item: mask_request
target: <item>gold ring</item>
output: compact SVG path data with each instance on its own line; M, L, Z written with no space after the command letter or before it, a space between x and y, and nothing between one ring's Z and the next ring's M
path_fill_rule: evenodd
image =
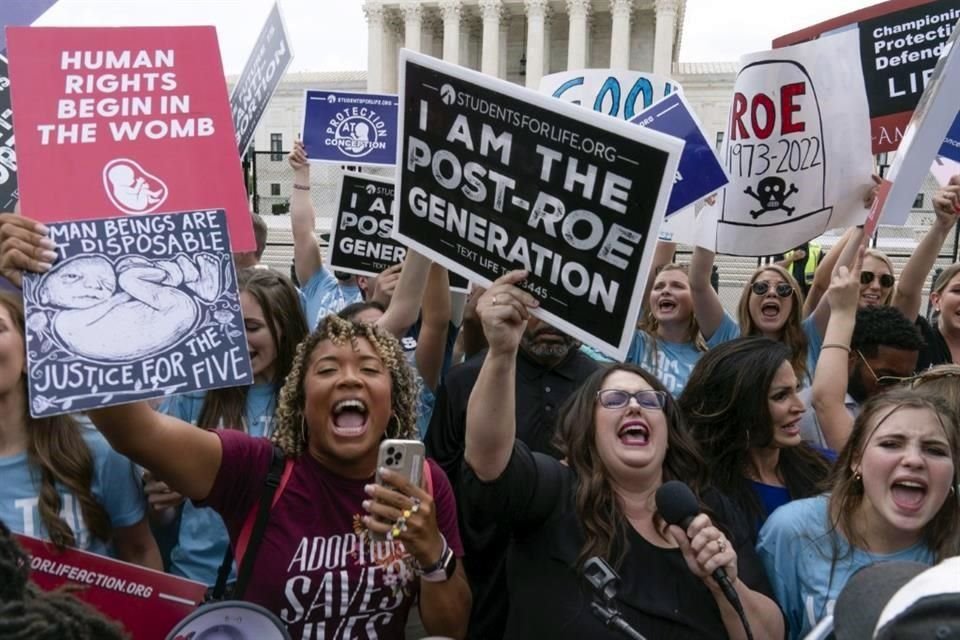
M724 552L726 548L726 544L724 540L722 538L718 538L717 540L719 551L720 553Z

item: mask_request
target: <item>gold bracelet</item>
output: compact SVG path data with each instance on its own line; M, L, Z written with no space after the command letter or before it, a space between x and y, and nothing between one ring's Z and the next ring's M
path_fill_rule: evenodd
M849 346L839 343L826 343L821 346L821 350L832 348L841 349L847 352L847 353L851 353L851 349Z

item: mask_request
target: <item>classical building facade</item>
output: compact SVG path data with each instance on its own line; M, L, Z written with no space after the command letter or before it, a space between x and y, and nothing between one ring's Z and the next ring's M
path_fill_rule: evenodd
M368 87L370 91L396 92L396 51L402 46L537 89L542 75L559 71L589 68L632 69L670 75L680 47L686 0L366 0L363 6L368 25Z

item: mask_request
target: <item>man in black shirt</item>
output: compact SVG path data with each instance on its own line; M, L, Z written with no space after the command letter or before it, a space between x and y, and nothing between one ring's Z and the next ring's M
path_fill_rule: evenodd
M533 451L557 455L552 443L556 427L559 407L600 364L581 352L577 341L538 319L530 318L517 357L516 403L517 437ZM505 565L509 534L497 528L496 523L476 522L460 512L460 527L465 549L464 565L473 591L473 605L468 635L473 640L498 639L502 637L507 617L508 597L506 592ZM425 439L427 454L446 471L454 490L458 490L465 440L467 403L486 354L484 350L473 358L451 369L439 389L432 418Z

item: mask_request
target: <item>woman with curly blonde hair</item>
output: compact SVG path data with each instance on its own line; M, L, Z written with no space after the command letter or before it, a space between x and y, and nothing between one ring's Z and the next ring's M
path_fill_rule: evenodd
M208 431L151 410L145 402L91 411L93 421L116 449L148 468L175 490L222 515L234 547L259 504L276 446L285 458L284 472L248 576L236 596L262 605L282 619L293 637L311 637L326 630L341 637L354 637L362 631L383 638L402 638L409 609L419 592L420 616L428 634L458 637L465 635L471 593L455 557L462 555L453 493L442 470L430 462L431 493L386 470L381 474L391 487L374 484L379 445L384 438L413 438L416 402L412 375L397 339L379 328L330 316L300 344L280 395L272 439L255 438L237 429Z

